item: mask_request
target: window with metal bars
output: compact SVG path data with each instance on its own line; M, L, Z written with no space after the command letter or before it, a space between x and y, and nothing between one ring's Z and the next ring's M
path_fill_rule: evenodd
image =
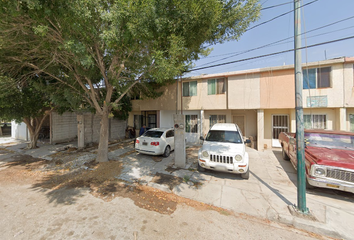
M325 129L327 128L326 119L326 115L322 114L313 114L311 115L305 115L303 116L304 120L304 127L307 129Z

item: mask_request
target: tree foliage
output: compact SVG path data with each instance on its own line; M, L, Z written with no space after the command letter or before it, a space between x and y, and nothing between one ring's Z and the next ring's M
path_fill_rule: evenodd
M102 116L98 156L97 161L107 161L108 133L108 116L124 105L122 101L124 96L140 86L146 89L153 83L160 84L172 79L191 67L191 61L209 53L210 49L203 46L239 38L249 25L258 18L260 7L257 0L105 0L52 0L1 0L0 5L0 70L16 79L30 80L39 75L47 76L56 81L52 83L53 88L59 88L51 95L58 104L63 97L71 102L72 107L79 109L90 107ZM23 74L23 68L32 70Z
M44 121L53 109L50 101L48 95L40 89L38 88L38 84L41 78L37 78L36 81L26 82L19 82L6 76L0 76L0 118L9 121L14 120L17 122L25 122L30 133L30 137L31 141L30 148L35 148L37 145L37 141L40 130Z

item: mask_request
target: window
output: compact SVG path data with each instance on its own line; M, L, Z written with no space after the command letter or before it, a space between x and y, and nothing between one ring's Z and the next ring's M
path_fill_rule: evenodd
M174 130L168 130L166 133L166 138L174 137Z
M209 131L206 137L206 141L220 142L237 143L242 143L242 138L239 133L240 132L234 131L215 130L211 130L213 131Z
M209 79L208 82L208 95L223 94L225 93L225 78L220 78L218 79Z
M326 88L330 87L330 79L331 67L323 67L325 68L321 68L305 69L303 71L303 89Z
M304 115L304 127L307 129L326 129L326 115Z
M197 81L193 81L189 82L184 82L183 85L183 96L197 96Z
M198 131L198 115L185 115L185 132L188 133L197 133Z
M226 123L226 115L210 115L209 119L210 125L210 129L214 124L219 123Z
M156 128L157 126L156 120L157 116L156 114L148 114L148 127L151 128Z

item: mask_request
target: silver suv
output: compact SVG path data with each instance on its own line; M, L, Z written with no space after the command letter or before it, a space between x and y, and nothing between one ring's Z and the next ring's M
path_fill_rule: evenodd
M202 137L199 138L204 141L202 146L198 153L198 171L202 172L206 169L217 171L234 173L235 174L241 174L241 177L245 179L249 179L249 158L248 154L245 150L245 143L249 143L249 140L243 142L242 134L238 126L232 123L219 123L214 125L209 131L205 139Z

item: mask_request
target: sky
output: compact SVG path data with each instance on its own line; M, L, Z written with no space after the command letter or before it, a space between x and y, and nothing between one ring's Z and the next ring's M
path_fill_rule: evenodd
M209 56L202 58L194 63L194 69L219 64L251 58L251 60L244 61L188 72L183 77L197 76L203 74L211 74L268 67L287 65L294 64L294 52L292 51L275 55L259 58L254 57L294 49L294 5L293 0L259 0L263 8L284 4L280 6L262 10L260 19L249 26L251 27L267 21L268 22L245 32L238 41L232 41L212 46L213 50ZM302 46L304 47L326 42L354 36L354 0L302 0L300 5L306 5L301 8L301 18ZM345 56L350 57L354 57L354 37L350 39L308 48L302 49L302 63L319 61L341 57ZM290 13L271 21L268 21L286 12ZM284 39L288 39L280 42L274 43ZM268 44L272 44L270 46L262 47ZM260 47L260 49L252 50L252 49Z

